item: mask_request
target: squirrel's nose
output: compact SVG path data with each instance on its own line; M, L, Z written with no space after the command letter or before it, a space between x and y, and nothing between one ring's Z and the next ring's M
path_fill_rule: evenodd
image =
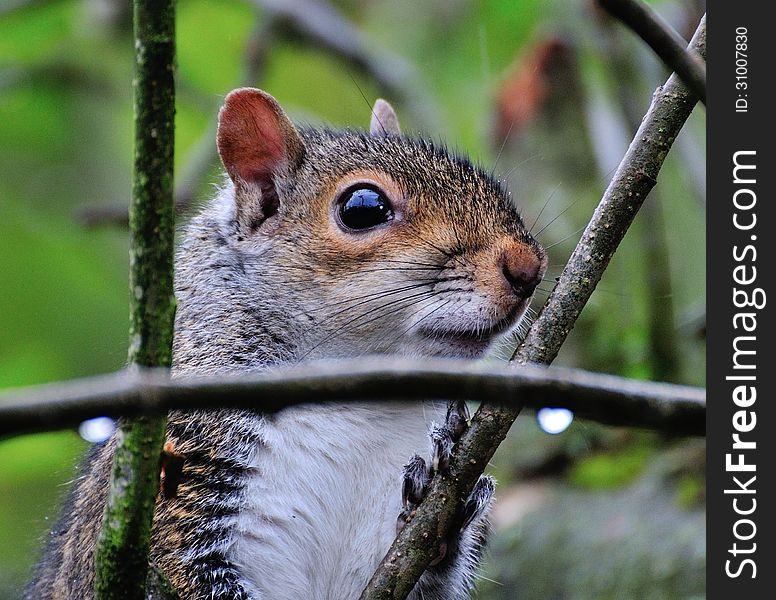
M543 275L542 263L541 259L532 252L525 252L515 253L507 252L502 256L501 267L503 276L513 293L520 298L523 299L530 297L540 282Z

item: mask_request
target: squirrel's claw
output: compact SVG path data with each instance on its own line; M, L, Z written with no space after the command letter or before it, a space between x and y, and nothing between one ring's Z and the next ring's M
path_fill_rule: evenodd
M454 402L449 402L446 415L446 424L451 429L454 441L459 440L463 434L468 429L470 418L470 414L466 401L461 400Z
M453 435L453 431L447 424L441 425L432 422L429 432L429 436L431 443L432 467L435 472L439 471L443 471L448 468L450 458L455 441Z
M423 458L415 454L403 468L402 483L402 504L403 508L397 519L396 532L398 534L407 522L414 514L416 509L426 494L427 486L431 477L431 473Z
M432 467L434 471L447 470L453 446L461 437L468 428L470 415L466 402L461 400L449 403L447 409L445 423L441 425L432 422L429 432L432 450Z
M481 475L468 498L457 509L455 524L449 536L440 543L438 555L429 563L429 568L408 598L412 600L422 600L425 596L423 592L428 589L471 589L490 527L488 513L493 502L496 481L489 475ZM402 496L402 510L398 517L396 530L398 534L409 520L413 518L421 501L428 492L431 479L434 473L448 469L453 447L468 429L470 416L466 403L461 401L449 403L444 424L432 423L429 429L429 436L431 444L431 466L421 456L414 455L403 469Z
M402 499L402 503L405 509L412 505L417 506L425 496L427 483L430 479L430 473L423 458L415 454L403 468Z
M487 514L493 502L495 491L495 479L489 475L485 474L480 476L465 504L463 509L461 531L469 527L472 522L478 521Z

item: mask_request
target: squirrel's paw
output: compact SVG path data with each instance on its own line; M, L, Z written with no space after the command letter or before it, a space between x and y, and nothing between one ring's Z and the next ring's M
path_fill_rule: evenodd
M438 553L409 596L407 600L464 600L469 598L474 585L476 571L479 565L490 529L488 514L493 501L495 489L495 479L489 475L481 475L469 496L460 508L450 536L440 544ZM448 412L447 422L443 425L432 425L429 433L432 445L432 459L430 467L422 457L415 455L404 468L402 490L403 509L396 524L398 532L412 517L428 490L428 485L435 470L448 468L451 448L466 428L456 427ZM464 413L452 406L453 421Z
M431 447L433 471L445 471L448 467L453 446L461 437L468 427L470 415L466 403L462 401L449 403L444 424L432 423L429 432Z
M479 524L484 520L486 520L495 495L495 480L491 475L483 474L479 478L467 500L463 509L461 531L469 529L472 525Z
M481 475L469 497L460 508L453 531L449 539L441 543L438 556L432 561L429 569L417 586L426 592L428 597L456 598L465 596L471 588L474 577L474 571L479 563L489 528L487 516L492 503L495 490L495 481L490 475ZM421 456L415 455L403 468L402 497L403 509L398 519L397 532L410 520L427 492L429 483L435 472L448 469L453 446L468 428L469 413L464 401L449 404L444 425L432 423L429 432L431 447L431 457L430 466ZM443 596L433 596L435 591L443 591Z
M416 453L403 469L402 480L402 509L397 522L397 532L401 530L406 522L413 516L416 509L426 494L428 483L435 472L447 470L453 446L468 427L469 413L464 401L449 404L444 424L431 423L429 434L431 449L431 466L427 466L426 461Z

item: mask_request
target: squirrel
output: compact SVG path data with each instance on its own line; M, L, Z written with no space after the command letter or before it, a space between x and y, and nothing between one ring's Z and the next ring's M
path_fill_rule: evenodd
M394 109L382 99L375 103L369 132L295 127L272 95L243 87L228 94L218 116L217 147L228 177L218 193L188 225L176 255L175 293L178 303L173 350L173 376L214 375L261 369L315 358L394 354L479 358L496 338L516 327L547 267L546 252L529 233L507 191L490 174L428 140L402 135ZM295 407L271 416L248 410L174 411L168 417L166 445L176 456L175 482L163 482L154 517L150 561L166 577L183 600L344 600L358 597L401 527L424 497L431 475L446 468L451 449L468 424L464 402L445 408L431 403L385 402ZM115 439L91 448L27 593L26 598L84 599L93 598L94 552L106 499ZM460 526L409 596L416 600L457 600L469 597L488 531L488 515L494 492L494 479L484 474L460 508ZM425 416L441 410L441 423L428 423ZM423 458L430 441L430 462Z

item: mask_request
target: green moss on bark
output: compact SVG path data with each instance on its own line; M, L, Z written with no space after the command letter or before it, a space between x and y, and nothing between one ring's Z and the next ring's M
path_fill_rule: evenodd
M173 327L175 307L173 287L174 204L173 198L175 19L175 2L171 0L134 0L136 64L134 86L135 118L135 140L132 202L130 208L130 323L129 364L143 367L169 367L171 363ZM163 443L166 419L159 417L141 417L120 423L109 494L96 551L95 597L100 600L117 599L142 600L145 596L151 528L155 498L159 486L160 452Z

